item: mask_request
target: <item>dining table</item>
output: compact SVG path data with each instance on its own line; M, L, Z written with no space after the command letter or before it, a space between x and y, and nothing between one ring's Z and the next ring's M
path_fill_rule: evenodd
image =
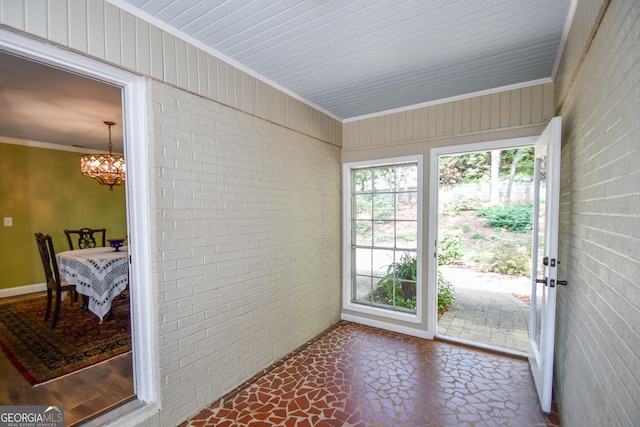
M87 302L87 308L99 317L102 322L110 312L113 299L121 295L128 285L128 248L124 246L115 250L110 247L100 247L84 249L71 250L57 253L56 257L59 269L60 277L76 287L76 291L83 296L83 300Z

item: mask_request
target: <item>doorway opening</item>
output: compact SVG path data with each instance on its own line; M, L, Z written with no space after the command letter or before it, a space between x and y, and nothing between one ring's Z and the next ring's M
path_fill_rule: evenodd
M136 407L145 407L141 410L149 409L157 400L155 344L153 340L153 296L151 279L150 212L148 193L148 153L146 111L146 84L144 78L63 49L4 30L0 30L0 50L8 53L62 70L118 87L122 90L122 129L125 142L124 153L127 160L126 202L126 225L130 264L129 273L131 317L132 351L127 362L129 366L133 365L133 385L136 398ZM135 416L135 412L130 412L128 416ZM53 404L49 399L46 404ZM135 407L128 406L133 411Z
M440 338L523 356L528 355L530 313L532 238L532 218L534 194L534 140L521 140L489 143L463 147L443 148L436 154L437 176L436 185L437 213L435 221L437 239L436 276L439 299L436 334Z

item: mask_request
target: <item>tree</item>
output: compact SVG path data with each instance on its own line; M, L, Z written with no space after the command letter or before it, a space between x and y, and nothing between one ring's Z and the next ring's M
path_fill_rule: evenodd
M495 205L499 204L500 200L500 178L499 174L500 170L500 156L501 150L492 150L491 153L491 204Z
M441 156L439 160L439 182L444 185L453 185L461 183L476 182L486 180L490 165L488 152L476 152L464 154L445 156Z
M511 191L515 176L518 163L522 157L523 149L519 148L514 156L513 160L511 164L508 183L505 198L505 204L510 204L510 199Z
M514 182L531 182L533 178L535 158L533 147L515 149L487 151L444 156L439 157L439 182L443 185L453 185L465 183L492 182L492 187L498 189L498 184L493 184L498 179L509 180L508 199ZM496 178L496 168L498 168L498 178ZM498 197L496 192L494 197Z
M535 157L535 151L534 147L521 148L521 157L517 163L517 167L514 179L514 182L529 182L533 181ZM518 149L512 149L508 150L503 150L501 154L501 180L507 180L510 174L511 166L518 151Z

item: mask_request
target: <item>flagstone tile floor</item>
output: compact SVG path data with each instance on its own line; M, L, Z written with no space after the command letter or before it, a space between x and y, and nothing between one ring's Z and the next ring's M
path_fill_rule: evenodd
M353 323L341 321L325 333L290 354L196 416L182 423L180 427L275 426L317 426L321 427L342 426L362 427L367 426L560 426L557 414L546 416L541 412L527 360L444 342L420 339Z

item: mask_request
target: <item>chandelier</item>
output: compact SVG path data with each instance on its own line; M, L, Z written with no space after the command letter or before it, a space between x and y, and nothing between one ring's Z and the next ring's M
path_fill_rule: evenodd
M105 120L104 124L109 127L109 143L108 141L109 154L89 154L81 156L81 171L83 175L97 180L102 185L108 185L112 191L114 186L121 185L125 182L125 167L124 156L112 155L111 127L117 123Z

